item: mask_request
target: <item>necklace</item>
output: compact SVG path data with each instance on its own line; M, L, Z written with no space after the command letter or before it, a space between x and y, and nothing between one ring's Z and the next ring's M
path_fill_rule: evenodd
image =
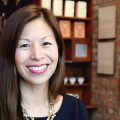
M55 111L54 100L52 96L50 96L49 103L49 105L48 116L46 120L54 120L55 116L56 116ZM31 117L28 113L24 106L21 104L22 112L23 112L23 116L25 119L26 120L34 120L34 117Z

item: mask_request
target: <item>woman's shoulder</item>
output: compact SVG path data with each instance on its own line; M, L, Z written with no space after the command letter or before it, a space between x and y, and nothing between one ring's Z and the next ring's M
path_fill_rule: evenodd
M77 120L81 119L84 120L88 120L88 114L84 104L81 100L69 95L65 95L67 94L63 95L63 99L62 104L59 111L58 112L59 115L67 116L66 117L67 120L69 117L69 120L73 119Z
M73 96L68 94L64 94L63 96L65 99L76 100L77 100L77 98Z
M61 110L62 109L74 110L72 109L76 110L81 110L85 109L85 106L83 102L79 99L70 95L65 94L64 93L63 98L61 106Z
M76 104L83 104L81 100L73 96L66 94L64 95L63 96L63 102L66 102L66 104L71 104L69 103Z

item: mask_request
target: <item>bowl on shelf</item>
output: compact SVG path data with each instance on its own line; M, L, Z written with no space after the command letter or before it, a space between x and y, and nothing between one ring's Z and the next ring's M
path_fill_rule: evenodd
M85 79L84 77L78 77L77 80L80 85L82 85L84 83Z
M76 77L69 77L69 80L70 84L75 84L76 82Z

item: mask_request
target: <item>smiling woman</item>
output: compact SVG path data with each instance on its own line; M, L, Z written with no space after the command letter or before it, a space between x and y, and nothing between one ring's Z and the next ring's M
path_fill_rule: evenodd
M10 16L3 31L0 42L0 86L1 84L0 91L0 120L81 120L88 120L86 109L81 101L73 97L64 94L64 61L63 42L56 18L53 15L50 11L44 8L40 8L35 5L29 5L18 10Z

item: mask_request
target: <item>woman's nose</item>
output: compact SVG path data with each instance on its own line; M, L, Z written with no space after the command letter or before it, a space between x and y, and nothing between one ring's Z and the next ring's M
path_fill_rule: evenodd
M31 52L31 56L30 56L32 60L37 60L38 61L42 59L43 57L44 59L44 50L40 45L36 45L32 48Z

